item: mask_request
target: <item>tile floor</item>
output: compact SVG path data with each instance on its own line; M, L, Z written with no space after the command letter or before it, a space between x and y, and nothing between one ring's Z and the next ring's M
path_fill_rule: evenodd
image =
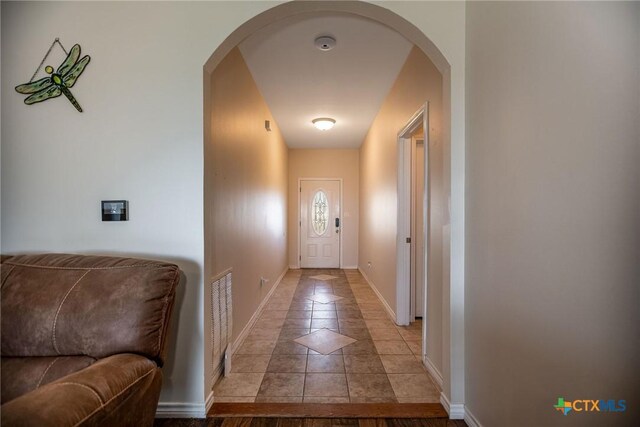
M357 270L305 270L289 270L271 297L257 322L232 359L232 373L219 381L214 388L214 402L364 403L393 402L404 403L439 402L439 391L429 377L419 357L421 349L421 321L406 327L396 326L390 319L378 298Z

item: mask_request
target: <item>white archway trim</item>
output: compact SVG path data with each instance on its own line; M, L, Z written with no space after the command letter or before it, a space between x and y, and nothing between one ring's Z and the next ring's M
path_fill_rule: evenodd
M444 306L443 314L444 380L443 395L452 408L463 408L465 388L464 372L465 348L464 344L465 214L465 101L464 2L436 2L420 6L435 10L434 18L419 16L403 17L398 14L402 10L413 10L401 2L387 2L388 9L370 3L357 1L292 1L274 7L257 15L238 27L214 52L204 66L203 80L204 96L204 142L210 141L211 110L209 101L211 94L210 81L211 73L230 51L247 37L265 26L300 14L334 12L350 13L379 22L395 30L421 49L436 66L443 76L443 141L450 147L450 151L445 153L445 168L449 171L450 199L449 203L450 223L450 249L449 286L443 288ZM445 40L451 61L447 59L433 41L428 38L422 30L408 20L421 21L424 28L430 23L435 26L442 24L434 33L440 40Z

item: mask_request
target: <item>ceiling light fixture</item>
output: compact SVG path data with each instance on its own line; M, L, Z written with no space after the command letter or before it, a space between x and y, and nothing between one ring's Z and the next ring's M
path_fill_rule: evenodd
M333 128L336 122L334 119L330 118L317 118L313 120L312 121L313 125L319 130L324 131Z

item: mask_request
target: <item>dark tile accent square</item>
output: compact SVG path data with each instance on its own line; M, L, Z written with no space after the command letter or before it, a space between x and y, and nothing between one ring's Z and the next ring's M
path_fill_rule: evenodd
M290 306L289 305L289 310L312 310L313 306L313 302L292 302Z
M293 318L295 319L285 319L285 321L283 324L283 329L286 328L309 328L311 323L311 319L297 319Z
M310 329L306 328L283 328L280 333L279 338L278 336L278 341L289 341L307 334L310 333Z
M273 350L273 355L278 354L293 355L297 354L300 355L304 355L308 353L308 348L292 341L279 341Z
M311 329L320 329L324 328L329 329L338 329L338 323L337 319L312 319L311 324Z
M313 319L336 319L337 315L336 311L332 310L328 310L322 311L318 310L314 310L311 317Z
M334 303L324 303L314 302L313 305L313 310L316 311L334 311L335 313L336 308L336 304Z
M307 361L307 372L316 373L344 373L345 371L343 357L342 355L321 355L309 354Z
M372 339L369 333L369 330L365 328L355 328L343 327L339 329L341 334L348 336L357 340L370 340Z
M312 311L306 310L289 310L287 314L286 319L310 319L312 315Z
M375 346L371 340L360 340L347 346L343 347L343 354L377 354L377 350L376 350Z
M349 396L346 378L345 374L327 373L310 373L305 376L304 396L316 397L325 396L344 397Z
M308 355L323 355L322 353L309 349ZM331 353L328 354L330 355L341 355L343 354L342 349L339 349Z
M306 355L277 354L271 356L266 372L269 373L304 373L306 369Z
M396 398L392 387L386 374L347 374L347 379L350 397L354 398L373 397L383 397Z
M367 326L364 320L360 319L338 319L340 328L367 328ZM286 326L286 322L285 320L285 324Z
M291 373L265 373L257 396L264 396L277 397L281 396L288 397L302 396L303 394L305 374Z
M344 358L345 369L347 373L385 373L385 369L379 356L375 354L370 354L366 355L362 354L346 354L342 357Z

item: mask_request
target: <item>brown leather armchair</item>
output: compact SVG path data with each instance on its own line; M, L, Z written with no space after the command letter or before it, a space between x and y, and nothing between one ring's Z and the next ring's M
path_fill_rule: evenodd
M4 256L1 263L1 426L152 426L160 393L166 336L179 275L178 267L171 264L139 259L59 254Z

